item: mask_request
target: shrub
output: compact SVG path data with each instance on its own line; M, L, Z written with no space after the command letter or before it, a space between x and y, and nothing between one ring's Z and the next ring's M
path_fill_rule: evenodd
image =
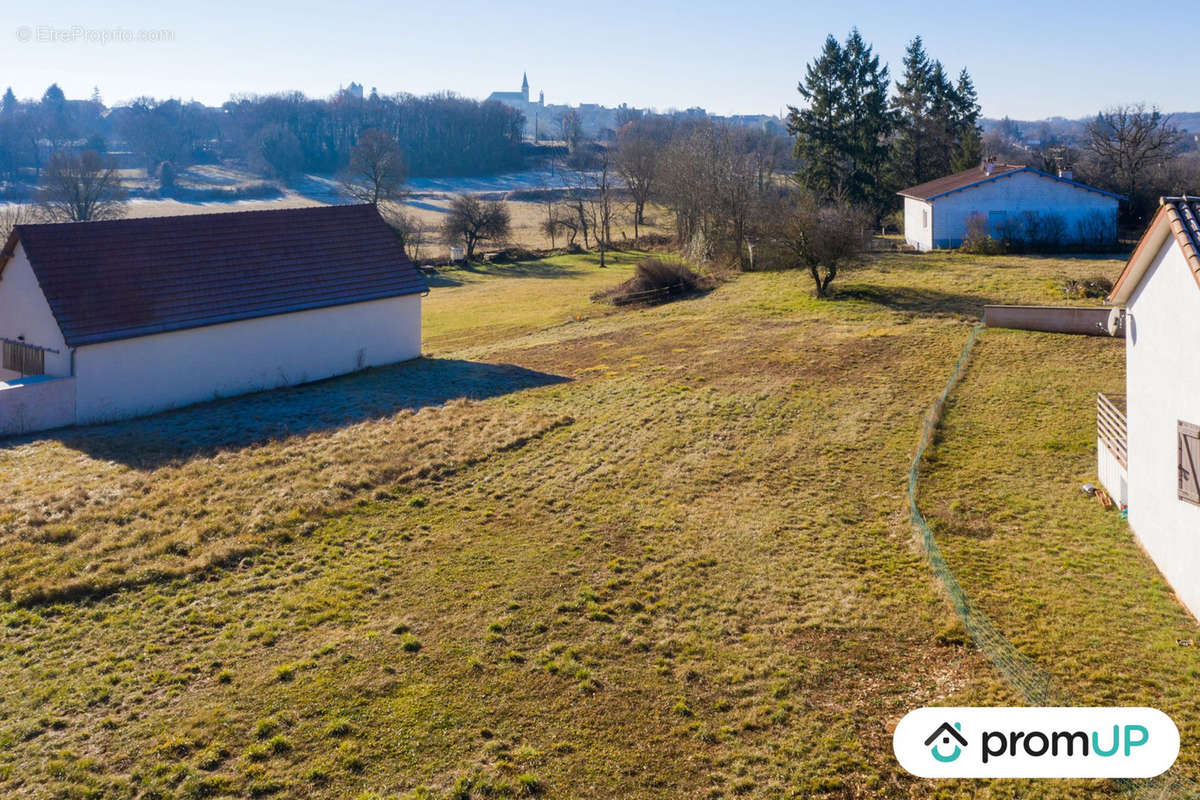
M1068 279L1063 282L1063 292L1066 297L1075 299L1094 298L1105 298L1111 293L1113 286L1112 281L1102 276L1094 276L1086 279Z
M1080 243L1086 245L1110 245L1117 241L1115 219L1111 216L1099 211L1093 211L1076 221L1076 234Z
M608 301L615 305L660 303L691 294L706 288L702 279L681 261L647 258L636 266L634 276L613 289L598 292L591 297L595 301Z
M485 260L490 263L499 264L511 263L523 261L529 261L538 258L538 254L522 246L510 246L485 256Z
M975 212L968 217L966 223L966 232L961 249L966 252L978 254L994 254L1002 251L1003 247L1002 242L992 238L990 231L988 219L983 213Z
M159 192L165 195L175 188L177 177L177 172L175 166L169 161L163 161L159 166L158 170L159 184Z
M1019 248L1024 245L1024 237L1020 218L1012 216L1006 216L992 224L992 235L999 243L1002 250L1007 251L1015 247Z
M1064 217L1057 213L1047 212L1026 211L1021 214L1022 237L1024 245L1037 251L1052 251L1060 249L1066 242L1067 225Z

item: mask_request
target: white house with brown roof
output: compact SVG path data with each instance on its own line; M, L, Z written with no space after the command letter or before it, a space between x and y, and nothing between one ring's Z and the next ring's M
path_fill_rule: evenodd
M1123 307L1126 349L1126 392L1124 403L1101 396L1098 426L1098 471L1109 493L1128 506L1128 518L1133 531L1188 609L1200 617L1200 363L1195 350L1200 334L1200 197L1165 198L1111 293L1109 301Z
M4 346L0 375L0 435L132 417L221 397L312 381L421 355L421 300L427 285L373 205L358 205L73 223L16 226L0 254L0 341Z
M1116 237L1119 196L1075 181L1068 170L1055 175L1026 166L989 162L978 167L904 189L899 193L904 199L904 232L907 243L919 250L928 250L960 247L967 236L969 219L976 216L993 238L1026 237L1035 243L1044 236L1047 244L1110 244Z

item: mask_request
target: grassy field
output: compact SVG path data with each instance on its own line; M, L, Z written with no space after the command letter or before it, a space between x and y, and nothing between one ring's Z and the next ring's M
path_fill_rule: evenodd
M935 783L905 776L890 755L890 726L921 704L1017 703L989 662L964 642L908 523L904 481L923 421L985 301L1061 301L1060 279L1118 272L1119 261L895 254L845 276L835 300L817 301L803 273L744 274L702 297L648 309L600 307L587 297L628 277L636 258L625 254L604 270L584 256L442 273L425 303L425 360L282 392L226 401L139 421L0 443L0 593L0 794L32 797L632 797L1091 797L1111 787L1087 782ZM1158 705L1177 720L1184 740L1177 772L1200 776L1199 650L1176 646L1197 631L1119 518L1078 492L1094 475L1094 394L1123 384L1121 342L992 330L985 332L927 465L921 500L962 583L1001 629L1084 702Z

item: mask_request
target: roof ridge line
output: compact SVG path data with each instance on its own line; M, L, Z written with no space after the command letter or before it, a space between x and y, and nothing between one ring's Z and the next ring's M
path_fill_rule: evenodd
M117 224L124 223L141 223L180 218L229 217L245 214L266 214L289 213L312 211L319 209L365 207L375 207L370 203L320 203L318 205L283 208L262 208L194 213L167 214L138 217L123 217L99 220L77 221L60 221L29 223L14 226L14 230L20 228L59 226Z

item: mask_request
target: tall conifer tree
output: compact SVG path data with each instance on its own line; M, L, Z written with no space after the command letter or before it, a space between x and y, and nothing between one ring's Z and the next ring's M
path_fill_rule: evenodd
M795 153L801 164L798 179L823 199L878 206L884 201L885 191L879 179L886 160L886 140L891 128L891 117L887 105L888 70L854 28L843 46L831 35L826 38L821 54L806 67L806 76L797 89L807 104L806 108L789 107L788 130L796 138Z

